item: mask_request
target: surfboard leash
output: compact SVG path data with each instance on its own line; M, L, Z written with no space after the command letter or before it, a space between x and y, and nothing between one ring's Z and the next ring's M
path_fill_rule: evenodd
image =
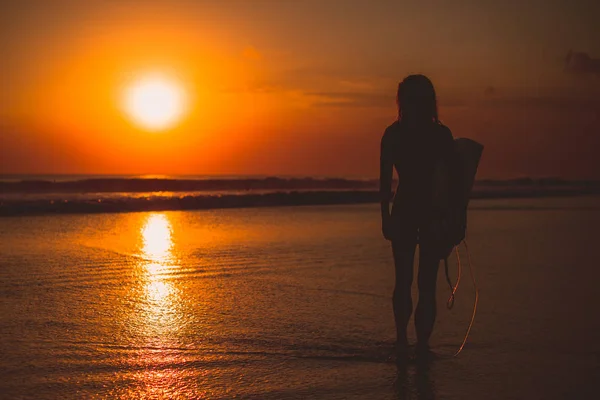
M472 314L465 336L458 350L453 355L454 358L461 353L467 341L475 319L479 298L479 290L475 279L473 266L471 256L466 239L465 238L462 242L465 248L467 255L469 269L471 278L475 291L475 297ZM446 304L447 309L452 309L455 302L455 295L459 285L462 273L462 269L459 250L460 243L459 245L455 247L455 252L457 260L457 280L455 285L452 285L449 275L448 266L448 258L444 259L446 278L450 288L451 292Z

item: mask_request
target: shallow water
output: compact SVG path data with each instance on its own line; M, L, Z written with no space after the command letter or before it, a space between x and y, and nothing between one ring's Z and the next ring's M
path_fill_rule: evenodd
M600 198L553 199L473 201L470 216L469 240L480 294L478 314L466 349L458 358L448 358L460 344L470 317L474 294L467 270L463 275L454 310L448 312L444 306L449 291L440 272L438 290L439 316L432 344L440 358L428 366L398 368L387 360L392 352L394 331L390 296L394 285L390 245L381 238L377 205L269 208L201 211L0 218L0 398L196 398L537 399L592 398L595 380L600 378L599 305L596 287L600 278L597 257L591 252L598 244Z

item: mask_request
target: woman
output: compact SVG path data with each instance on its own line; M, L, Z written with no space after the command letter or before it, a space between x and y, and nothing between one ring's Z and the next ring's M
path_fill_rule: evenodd
M411 289L413 278L413 264L416 245L419 244L419 257L418 280L419 298L415 313L415 324L417 336L417 355L429 354L429 342L436 316L436 284L438 268L441 257L434 230L436 216L433 207L433 184L436 165L450 155L453 144L453 138L450 130L439 122L435 90L430 80L422 75L410 75L399 84L397 94L398 120L387 128L381 141L380 176L381 210L383 236L391 241L395 268L395 287L393 295L393 305L397 335L397 352L399 357L406 357L408 348L407 327L413 308ZM394 167L397 172L399 181L391 213L389 204L392 197L391 186Z

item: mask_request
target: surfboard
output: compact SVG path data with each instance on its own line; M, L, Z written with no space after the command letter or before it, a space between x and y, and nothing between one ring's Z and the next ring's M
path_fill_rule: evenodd
M457 194L462 205L466 207L469 201L471 191L473 187L477 171L484 147L483 145L471 139L465 138L458 138L454 140L454 149L460 165L460 173L457 178L456 184L458 193Z
M441 259L446 258L454 246L458 246L465 237L467 225L467 210L471 191L473 187L477 170L484 146L473 140L465 138L456 138L454 142L454 146L451 157L443 159L437 164L434 172L433 191L433 212L430 230L438 245Z

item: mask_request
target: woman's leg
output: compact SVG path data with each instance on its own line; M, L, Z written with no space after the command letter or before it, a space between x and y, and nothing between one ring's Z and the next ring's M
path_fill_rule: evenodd
M418 304L415 313L415 326L417 335L418 345L419 349L427 349L429 345L429 340L432 333L436 315L436 291L437 275L439 267L439 257L437 257L427 250L427 246L420 246L419 257L418 283L419 295Z
M407 328L408 322L412 313L412 306L411 287L413 279L413 268L415 249L416 245L413 241L399 240L393 240L392 246L395 268L395 286L393 296L393 306L397 336L397 342L399 351L406 351L408 345L407 336Z

